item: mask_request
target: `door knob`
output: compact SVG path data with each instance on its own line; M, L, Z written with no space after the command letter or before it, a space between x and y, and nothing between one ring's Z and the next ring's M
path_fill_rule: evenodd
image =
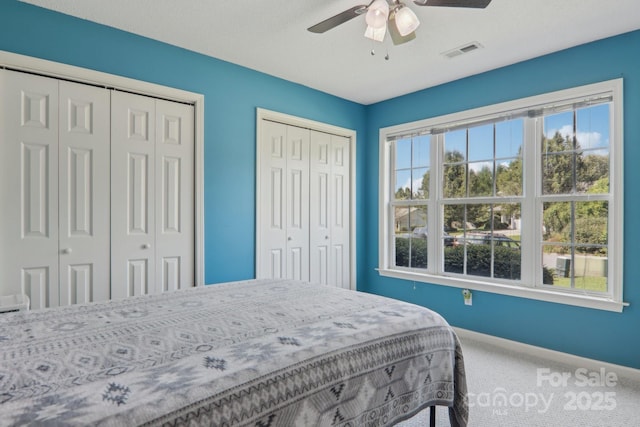
M292 237L288 237L288 240L291 241L292 239Z
M61 250L63 254L68 254L72 253L72 249L70 248L65 248Z
M150 244L146 243L148 244L143 244L142 247L144 249L149 249L151 248L151 244Z

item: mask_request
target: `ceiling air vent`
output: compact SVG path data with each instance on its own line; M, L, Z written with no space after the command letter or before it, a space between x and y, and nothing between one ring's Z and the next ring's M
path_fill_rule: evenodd
M453 58L473 51L483 48L481 44L477 42L472 42L467 44L466 44L450 50L442 53L445 57L449 58Z

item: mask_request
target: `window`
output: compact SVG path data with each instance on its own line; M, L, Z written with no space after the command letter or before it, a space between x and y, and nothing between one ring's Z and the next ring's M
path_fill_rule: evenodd
M388 276L616 311L622 311L622 82L618 79L412 123L380 129L380 274Z

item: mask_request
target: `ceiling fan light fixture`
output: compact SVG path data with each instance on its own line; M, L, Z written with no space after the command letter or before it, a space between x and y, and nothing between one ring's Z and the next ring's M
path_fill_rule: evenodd
M386 27L387 20L389 15L389 5L386 0L375 0L369 7L366 16L366 22L368 26L374 29L378 29Z
M385 37L387 28L388 27L384 26L381 28L376 28L369 26L368 25L364 35L365 37L378 42L383 42L383 41Z
M401 6L395 13L395 23L398 31L401 36L406 36L413 32L417 29L420 24L420 22L416 15L412 10L405 6Z

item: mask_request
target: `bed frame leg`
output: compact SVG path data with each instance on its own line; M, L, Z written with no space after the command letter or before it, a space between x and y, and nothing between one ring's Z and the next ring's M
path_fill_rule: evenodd
M436 427L436 406L431 406L430 409L430 427Z

